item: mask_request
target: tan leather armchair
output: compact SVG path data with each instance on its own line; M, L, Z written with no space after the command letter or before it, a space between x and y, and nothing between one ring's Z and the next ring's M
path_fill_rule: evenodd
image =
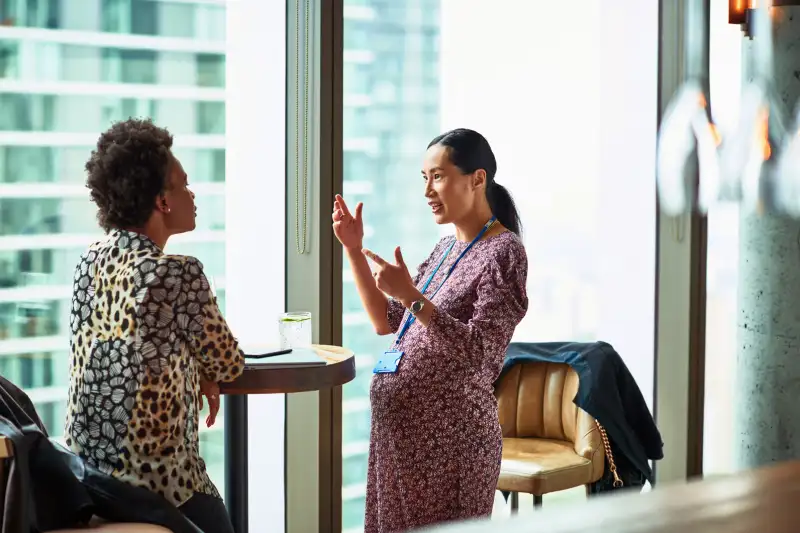
M125 523L127 524L110 523L97 521L95 524L83 529L65 529L52 532L53 533L84 533L88 531L100 533L171 533L168 529L158 526L147 524ZM0 525L2 525L3 508L5 500L5 492L7 480L6 473L4 467L7 463L13 460L13 448L10 441L4 437L0 437Z
M503 441L502 464L497 489L511 492L512 513L518 509L518 493L533 494L535 507L540 506L544 494L590 484L600 479L604 473L605 456L602 436L595 419L572 403L578 389L578 375L566 364L537 362L517 364L502 378L496 390Z

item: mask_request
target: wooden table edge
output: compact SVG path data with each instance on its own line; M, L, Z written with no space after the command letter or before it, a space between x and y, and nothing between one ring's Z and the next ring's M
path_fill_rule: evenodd
M356 374L355 365L355 356L352 351L341 347L326 345L313 345L313 347L328 364L321 366L313 366L246 368L242 375L232 382L220 384L220 393L226 395L275 394L306 392L324 390L343 385L353 380Z

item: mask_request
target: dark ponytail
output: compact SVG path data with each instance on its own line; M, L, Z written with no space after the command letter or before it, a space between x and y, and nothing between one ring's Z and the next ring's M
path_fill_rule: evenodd
M487 140L479 133L473 130L462 128L458 128L437 136L429 143L428 148L434 145L439 145L447 147L450 161L465 174L470 174L480 169L486 171L486 194L491 211L501 224L516 235L521 236L522 227L519 215L514 201L507 189L495 181L497 166L494 154Z
M507 189L493 180L488 183L487 192L487 199L493 214L497 217L498 221L509 230L519 236L521 236L522 228L518 212L513 198Z

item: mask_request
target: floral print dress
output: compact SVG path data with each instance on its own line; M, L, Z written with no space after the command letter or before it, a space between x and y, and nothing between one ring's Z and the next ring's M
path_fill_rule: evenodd
M416 320L402 339L398 349L405 353L396 373L374 374L370 391L372 414L366 502L365 533L394 533L442 522L489 516L492 510L502 453L502 438L493 386L501 371L506 350L515 329L526 313L528 302L526 293L527 257L520 239L509 231L480 240L466 254L433 300L435 308L427 328ZM421 264L414 282L420 289L455 238L447 237L439 242L428 259ZM469 243L457 241L432 281L426 297L441 283L450 267ZM406 315L401 303L391 300L388 314L392 329L398 330Z

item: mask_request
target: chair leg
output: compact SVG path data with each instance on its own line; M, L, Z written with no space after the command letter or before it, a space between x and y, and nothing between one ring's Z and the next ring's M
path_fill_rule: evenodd
M518 513L519 503L519 496L518 492L511 492L510 498L511 502L511 512L512 514L516 514Z
M533 502L534 510L542 507L543 499L544 498L540 495L533 495Z

